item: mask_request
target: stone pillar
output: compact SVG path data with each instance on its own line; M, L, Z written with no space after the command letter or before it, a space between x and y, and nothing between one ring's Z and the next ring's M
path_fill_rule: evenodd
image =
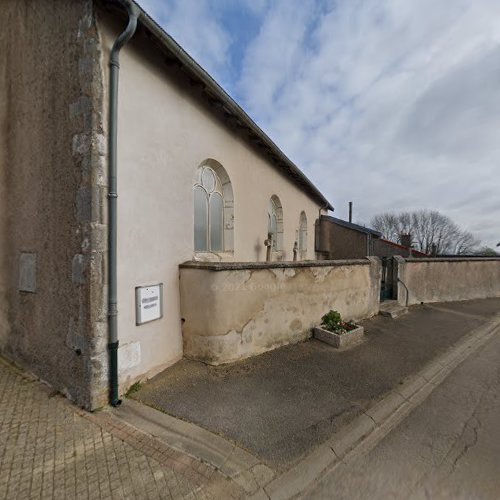
M394 261L393 278L393 284L394 288L397 292L397 298L399 305L406 306L409 297L408 296L407 283L406 285L405 280L406 260L401 256L397 255L393 257Z
M382 267L381 258L374 256L369 256L367 257L370 262L370 281L371 291L372 300L378 314L380 307L381 280L382 276Z

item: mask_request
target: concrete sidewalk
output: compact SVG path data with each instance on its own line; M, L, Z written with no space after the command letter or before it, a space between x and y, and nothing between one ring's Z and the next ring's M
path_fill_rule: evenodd
M500 299L488 299L464 302L417 306L411 307L408 314L395 320L378 316L365 322L366 342L348 351L340 352L327 345L314 340L276 350L232 365L215 367L184 359L146 383L133 397L137 400L177 418L190 422L224 438L250 453L277 473L287 470L394 389L419 372L434 359L443 354L467 334L476 328L487 323L500 309Z
M418 407L467 357L500 331L500 299L483 300L412 307L407 315L396 320L377 317L365 322L367 341L351 350L340 352L314 341L284 348L244 362L224 367L209 367L184 360L144 386L135 397L158 396L164 408L181 408L185 412L181 419L130 400L113 412L113 416L139 428L189 455L200 457L242 488L246 497L277 500L299 496L323 474L378 442ZM252 416L261 414L261 420L275 423L271 417L278 415L280 425L255 426L243 409L243 403ZM236 432L232 436L224 435L214 425L218 418ZM335 402L351 401L347 411L335 411ZM202 426L189 423L187 415L194 415L202 422ZM318 422L318 408L330 416ZM281 444L288 439L290 444L284 453ZM296 452L294 461L282 458L293 456L290 451ZM287 384L296 390L283 391ZM195 395L200 395L199 401L192 402Z
M367 333L366 342L343 353L313 340L274 351L231 366L213 367L184 360L147 383L135 396L164 412L126 398L122 407L91 414L77 408L43 384L0 359L0 498L239 498L250 497L267 499L290 498L299 494L321 474L369 442L379 439L412 411L471 353L500 330L500 299L412 307L408 314L396 320L377 317L364 323Z

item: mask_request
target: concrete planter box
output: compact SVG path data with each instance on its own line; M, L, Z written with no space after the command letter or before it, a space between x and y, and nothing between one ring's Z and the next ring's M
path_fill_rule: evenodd
M331 345L337 348L342 348L350 346L356 344L360 342L364 339L364 329L362 326L358 326L358 327L352 330L345 333L339 334L329 331L320 327L315 327L313 330L313 334L314 338Z

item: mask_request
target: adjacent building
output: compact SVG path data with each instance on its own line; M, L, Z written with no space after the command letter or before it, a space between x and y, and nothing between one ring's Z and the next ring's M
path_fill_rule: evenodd
M397 255L405 257L428 257L428 255L412 248L411 235L401 235L402 244L397 243L384 239L382 233L373 229L328 215L322 215L318 221L317 241L318 253L322 258L327 260L350 259L358 259L370 256L375 256L383 259Z
M375 230L334 217L325 215L320 217L318 234L321 238L319 245L323 258L328 260L347 259L357 259L375 255L374 252L374 241L381 238L382 234Z

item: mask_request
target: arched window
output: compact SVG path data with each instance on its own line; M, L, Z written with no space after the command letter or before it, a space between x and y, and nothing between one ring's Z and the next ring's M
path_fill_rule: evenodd
M301 260L306 259L307 255L307 216L303 210L300 215L299 224L298 244L299 256Z
M197 170L194 185L194 247L196 252L220 252L233 250L233 220L234 216L232 187L227 174L221 165L213 160L206 160Z
M269 201L268 210L268 233L273 234L273 245L272 247L273 251L278 251L278 252L283 250L283 211L281 203L279 199L276 195L273 195Z

